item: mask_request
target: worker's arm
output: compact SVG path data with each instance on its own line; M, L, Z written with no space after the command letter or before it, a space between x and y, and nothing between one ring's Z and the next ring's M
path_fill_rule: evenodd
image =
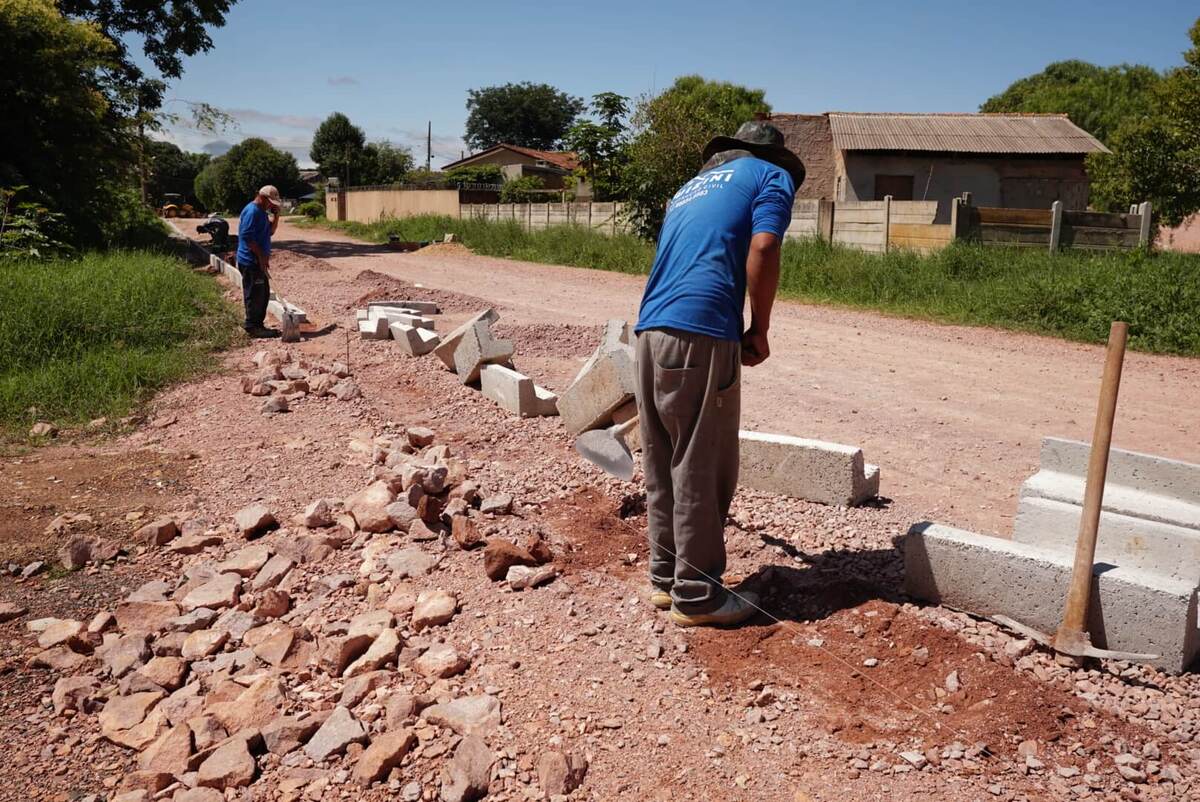
M269 266L269 257L257 242L250 240L248 243L249 247L254 254L259 267L268 278L270 278Z
M770 353L768 338L771 314L780 276L780 257L781 245L779 237L772 233L761 232L752 236L746 268L748 291L751 307L751 323L742 338L742 365L755 366L766 360Z

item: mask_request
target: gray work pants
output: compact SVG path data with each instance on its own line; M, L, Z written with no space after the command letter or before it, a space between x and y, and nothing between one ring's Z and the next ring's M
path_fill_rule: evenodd
M740 416L740 343L672 329L654 329L641 332L636 343L637 397L647 498L651 582L655 588L669 592L677 609L692 615L713 611L725 601L721 578L726 566L723 526L736 488L738 469L738 435Z

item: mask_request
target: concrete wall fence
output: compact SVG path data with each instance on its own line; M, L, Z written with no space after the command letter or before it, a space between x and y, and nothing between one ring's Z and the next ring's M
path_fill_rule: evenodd
M623 233L629 231L629 226L623 214L624 205L616 202L574 202L570 203L483 204L462 204L460 216L464 219L475 219L499 221L516 221L527 230L538 230L557 225L579 225L609 233Z
M942 248L954 240L967 240L989 245L1045 248L1052 251L1068 248L1123 250L1149 246L1151 230L1151 210L1149 202L1132 207L1127 214L1067 210L1059 200L1048 209L1022 209L975 206L968 191L952 199L948 216L939 201L901 201L886 197L880 201L795 200L787 236L791 238L816 238L871 252L885 253L896 248L926 253ZM422 215L439 215L457 218L516 222L529 231L559 225L577 225L612 234L628 232L631 228L624 214L624 204L617 202L530 203L521 204L471 203L472 197L457 189L354 188L326 194L326 212L329 219L365 222Z

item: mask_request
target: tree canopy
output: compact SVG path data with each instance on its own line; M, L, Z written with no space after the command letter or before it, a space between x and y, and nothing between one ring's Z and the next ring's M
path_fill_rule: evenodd
M0 123L0 187L26 185L32 197L66 216L70 239L78 245L104 242L113 215L110 200L122 186L132 186L130 166L134 157L128 130L108 99L109 86L106 76L117 67L117 47L91 25L63 18L50 0L9 0L0 6L0 97L4 97Z
M338 177L344 184L348 184L353 180L363 183L358 176L350 172L360 162L366 139L363 130L352 123L344 113L333 112L315 130L310 150L310 156L325 177Z
M111 72L114 96L109 99L129 113L158 109L162 104L165 85L161 80L147 76L134 60L129 48L140 41L142 52L164 78L173 79L182 76L184 58L210 50L213 44L207 29L224 26L226 15L237 0L173 0L169 4L157 0L58 0L57 6L66 17L85 21L95 26L115 47Z
M590 108L596 120L579 120L568 131L564 139L565 146L575 152L579 161L578 176L591 182L595 199L605 202L621 195L622 179L628 160L625 118L628 113L628 98L611 92L594 95Z
M215 211L236 211L254 198L258 189L267 184L275 185L284 197L294 197L307 189L301 182L295 157L277 149L261 138L248 138L233 147L225 154L212 160L196 177L194 185L195 194L206 208Z
M643 236L656 236L664 215L666 204L679 187L694 175L702 165L702 150L708 140L717 135L734 133L740 124L770 110L763 90L748 88L726 82L710 81L696 75L679 77L672 86L656 96L640 98L633 114L633 137L628 147L629 165L624 177L626 198L630 205L632 221Z
M1128 119L1117 128L1110 143L1114 155L1091 159L1088 164L1092 175L1093 202L1100 207L1121 212L1131 204L1151 200L1156 217L1164 224L1175 225L1200 209L1200 22L1199 18L1191 27L1189 33L1192 46L1183 54L1184 64L1169 71L1150 91L1150 114Z
M473 149L478 151L503 143L544 150L555 149L585 106L583 100L563 92L548 84L524 82L469 90L467 103L468 115L464 140Z
M1107 144L1121 123L1126 120L1146 118L1151 112L1153 91L1163 77L1150 66L1123 64L1106 68L1075 59L1052 63L1039 73L1020 79L982 104L980 110L984 112L1048 113L1066 113L1073 122Z
M171 142L151 140L147 146L147 158L149 165L147 180L147 197L155 205L161 205L165 194L171 193L183 195L191 202L197 199L194 193L194 183L197 176L211 160L210 154L185 152Z
M310 157L326 177L338 177L344 185L362 185L389 184L403 181L413 168L414 160L410 150L385 140L368 143L362 129L352 123L345 114L334 112L322 122L315 132L310 151Z

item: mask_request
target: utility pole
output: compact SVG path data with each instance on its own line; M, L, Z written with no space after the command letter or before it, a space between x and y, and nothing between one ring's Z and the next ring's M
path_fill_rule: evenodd
M431 171L431 122L429 120L427 130L427 150L426 171L427 173Z

